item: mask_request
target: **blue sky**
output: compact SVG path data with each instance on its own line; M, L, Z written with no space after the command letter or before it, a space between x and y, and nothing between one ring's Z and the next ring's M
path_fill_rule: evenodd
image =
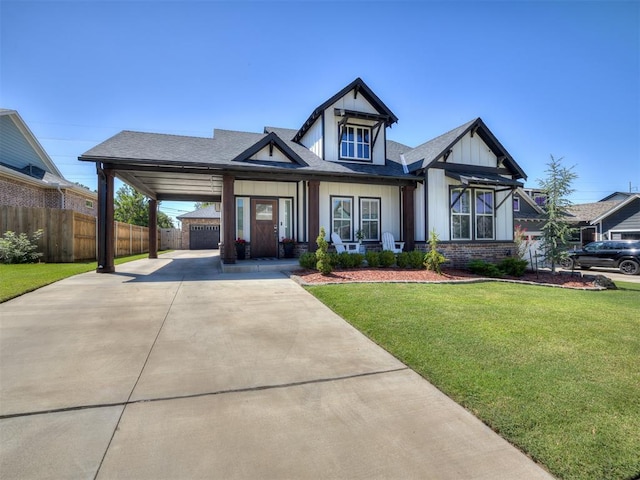
M640 184L640 1L409 1L292 1L288 2L148 1L51 1L37 2L0 0L0 106L18 111L67 179L96 188L94 165L77 162L77 156L123 129L210 137L214 128L261 132L265 125L299 128L314 108L354 79L360 76L400 119L389 132L390 139L414 146L480 116L528 175L527 186L536 187L552 154L578 173L572 200L577 203L596 201L614 191L637 191ZM191 209L191 205L170 203L161 206L171 217Z

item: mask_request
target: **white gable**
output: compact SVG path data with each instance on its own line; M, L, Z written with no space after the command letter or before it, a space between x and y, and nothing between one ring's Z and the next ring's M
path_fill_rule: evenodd
M275 145L271 146L266 146L255 154L249 158L252 160L267 162L294 163Z
M477 134L472 136L470 131L451 148L451 153L445 162L450 163L461 164L497 168L497 157Z

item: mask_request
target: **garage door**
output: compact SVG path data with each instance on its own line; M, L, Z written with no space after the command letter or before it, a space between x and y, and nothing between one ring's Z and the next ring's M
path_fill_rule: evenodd
M190 227L189 248L193 250L200 249L217 249L220 241L220 229L219 225L191 225Z

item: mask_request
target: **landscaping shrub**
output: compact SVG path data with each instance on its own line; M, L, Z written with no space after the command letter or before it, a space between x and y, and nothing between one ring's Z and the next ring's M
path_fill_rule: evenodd
M35 263L44 254L36 252L38 247L37 243L43 235L43 230L39 229L29 238L26 234L22 233L18 235L12 231L7 231L0 240L0 262L8 264Z
M390 251L387 250L383 251L379 254L379 265L382 267L390 267L394 265L396 261L396 257L394 253Z
M316 269L317 259L315 253L311 252L306 252L301 254L299 258L299 263L302 268L309 269Z
M506 276L512 276L519 277L524 275L528 263L515 257L510 257L502 260L497 265L480 259L473 260L469 262L468 267L473 273L493 278L500 278Z
M341 268L350 268L351 264L350 254L347 252L343 252L337 255L337 265Z
M505 275L519 277L523 276L526 270L528 263L526 260L522 260L516 257L511 257L503 259L500 263L499 261L498 267Z
M424 261L424 252L416 249L408 253L409 255L409 268L420 269L425 268Z
M328 253L328 243L325 238L326 233L323 227L321 227L320 232L318 236L316 241L318 246L318 250L316 252L316 267L323 275L327 275L331 273L333 268L330 255Z
M468 266L469 270L473 273L484 276L494 278L499 278L503 276L503 272L499 269L497 265L478 259L469 261Z
M441 265L447 261L446 257L437 251L437 246L439 239L437 234L435 230L430 231L430 239L429 241L430 249L424 256L423 263L427 270L433 271L441 275Z
M397 264L399 268L409 268L409 252L405 252L403 251L397 255Z
M364 255L359 253L351 253L353 254L349 254L351 258L351 263L350 268L356 268L361 267L364 259Z
M379 252L373 251L367 251L365 254L365 260L366 260L369 267L373 267L374 268L379 266L380 264L380 256Z

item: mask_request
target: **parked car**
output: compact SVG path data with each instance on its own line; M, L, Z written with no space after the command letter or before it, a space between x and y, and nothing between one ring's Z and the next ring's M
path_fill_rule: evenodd
M571 269L577 268L586 269L593 267L618 268L623 274L634 275L640 273L640 240L616 240L612 241L600 241L589 243L579 250L568 252L568 257L560 263L564 268Z

